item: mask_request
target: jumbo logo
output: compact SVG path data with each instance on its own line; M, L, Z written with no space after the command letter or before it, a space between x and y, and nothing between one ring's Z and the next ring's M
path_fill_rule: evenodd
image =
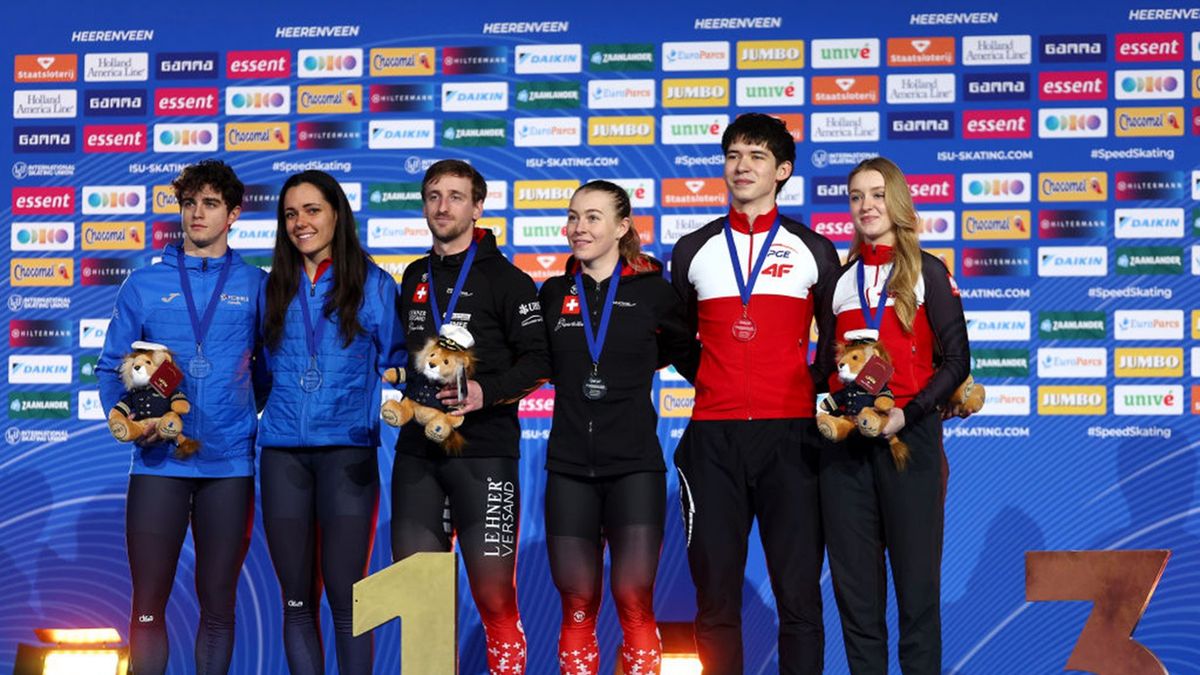
M729 80L725 78L708 78L706 79L664 79L662 85L662 107L724 107L729 105Z
M402 282L403 273L408 266L422 257L420 254L391 254L387 255L372 255L374 262L383 270L392 276L394 280L398 283Z
M962 201L966 203L1010 202L1031 202L1030 182L1032 176L1028 173L996 173L982 174L968 173L962 175Z
M1114 376L1119 377L1167 377L1178 378L1183 376L1183 348L1115 348L1114 353Z
M74 260L70 258L13 258L10 262L10 285L14 287L64 287L73 285L74 273Z
M887 42L887 65L894 67L917 66L951 66L955 64L955 43L953 37L935 37L931 38L889 38Z
M1158 108L1116 108L1114 112L1115 128L1115 135L1119 137L1160 136L1184 136L1183 124L1186 119L1183 107L1160 107Z
M1038 415L1104 415L1107 411L1107 390L1103 385L1095 386L1038 386Z
M695 403L695 388L674 388L662 387L659 393L659 417L679 418L690 417Z
M998 240L1031 239L1031 212L1026 210L1018 211L964 211L962 215L963 235L963 240Z
M52 83L75 82L78 78L78 57L74 54L45 54L31 55L19 54L14 57L14 83Z
M1107 117L1107 110L1103 108L1043 108L1038 111L1039 121L1039 138L1053 138L1108 137Z
M1039 201L1107 201L1107 172L1043 172L1038 174Z
M12 192L12 211L14 215L66 215L73 214L75 210L74 187L13 187Z
M145 186L84 186L82 190L82 213L87 214L141 214L145 212Z
M231 86L226 89L225 104L225 114L230 115L258 115L287 114L290 110L291 95L289 86L275 86L253 87Z
M217 115L218 109L217 101L218 95L217 88L166 88L155 90L155 116L165 116Z
M838 105L877 104L879 100L879 77L874 75L860 75L858 76L817 76L812 78L811 85L811 101L813 105Z
M1182 61L1184 39L1183 32L1175 33L1122 33L1116 35L1116 62L1126 62Z
M154 127L154 152L211 152L217 150L218 140L217 124L213 123L205 124L159 124Z
M769 69L799 69L804 67L804 40L763 40L761 41L740 41L736 43L737 55L736 67L740 70Z
M179 212L179 206L173 185L157 185L153 187L152 196L152 207L153 213L160 214L174 214Z
M1115 96L1118 100L1156 99L1183 99L1186 79L1182 69L1177 70L1117 70L1114 77L1117 84Z
M591 117L588 121L588 145L652 145L655 141L655 118L651 116L625 116L623 117Z
M723 207L728 205L728 198L727 189L722 179L716 178L675 178L662 180L662 206L667 207L701 207L712 206Z
M513 205L515 209L565 209L569 206L570 198L581 183L577 180L549 180L547 181L515 181L513 187L514 196Z
M128 125L84 125L84 153L112 153L145 152L147 145L147 127L143 124L132 124Z
M433 75L435 71L435 47L419 47L417 48L378 48L370 50L370 75L374 77L415 76L424 76Z
M297 113L303 114L320 113L356 113L362 111L362 89L360 85L311 85L297 87Z
M1108 96L1108 74L1104 71L1070 71L1064 72L1044 71L1039 74L1039 98L1043 100L1106 100Z
M234 151L245 150L287 150L289 146L290 127L286 121L266 121L266 123L230 123L226 125L226 150Z
M145 222L117 222L82 222L81 227L81 246L83 250L141 250L145 248Z
M291 50L255 50L253 51L231 51L226 54L226 78L231 79L271 79L288 77L291 73Z
M298 76L302 78L326 78L361 77L363 70L363 54L361 49L300 49L297 56Z

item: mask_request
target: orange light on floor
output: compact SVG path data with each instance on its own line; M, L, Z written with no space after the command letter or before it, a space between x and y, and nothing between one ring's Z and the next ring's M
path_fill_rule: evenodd
M114 628L91 628L87 629L35 629L35 634L45 644L34 646L19 643L13 670L14 675L125 675L128 671L129 650L122 642L120 635Z
M695 645L693 624L689 622L659 622L658 627L662 642L661 675L701 675L702 665ZM614 675L633 675L624 673L620 655L618 650Z

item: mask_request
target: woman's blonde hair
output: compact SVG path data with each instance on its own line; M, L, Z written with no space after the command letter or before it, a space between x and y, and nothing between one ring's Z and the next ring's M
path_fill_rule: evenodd
M862 161L849 173L847 180L848 185L859 174L866 171L875 171L881 174L884 180L884 199L887 211L894 228L893 261L893 271L887 290L893 301L895 314L906 332L911 332L916 310L915 286L921 271L921 253L918 230L919 222L908 184L902 171L894 162L880 156ZM848 259L852 261L859 258L864 243L856 228L852 241Z

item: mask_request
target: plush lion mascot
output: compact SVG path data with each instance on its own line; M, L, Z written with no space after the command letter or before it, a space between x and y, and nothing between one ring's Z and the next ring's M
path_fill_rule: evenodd
M894 395L888 387L887 382L867 383L860 382L859 377L864 367L873 357L878 358L890 366L891 360L883 345L876 340L860 339L846 344L838 343L838 377L844 386L841 390L825 397L821 402L816 419L818 430L831 441L842 441L856 428L863 436L878 438L886 422L889 411L895 407ZM888 440L891 453L897 469L904 470L910 457L907 445L893 434Z
M199 442L184 436L181 416L190 412L190 403L178 385L181 376L175 367L173 355L165 346L154 343L138 341L131 345L132 351L124 357L119 367L119 373L126 390L117 405L109 412L108 421L111 434L120 442L135 441L151 427L156 428L159 436L176 442L176 455L181 458L191 457L199 448Z
M467 379L474 373L475 361L471 348L475 345L473 338L465 328L452 324L444 324L438 338L429 338L425 346L416 356L412 364L414 370L425 382L412 389L413 381L403 398L384 402L380 416L391 426L400 427L412 420L423 426L427 439L438 443L448 455L459 455L466 441L458 430L465 418L460 415L449 415L436 399L436 393L444 387ZM384 373L384 380L394 385L404 381L404 370L391 367Z

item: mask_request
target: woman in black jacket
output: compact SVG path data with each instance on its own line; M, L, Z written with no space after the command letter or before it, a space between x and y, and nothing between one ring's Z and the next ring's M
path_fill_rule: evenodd
M661 549L665 508L665 466L656 430L657 420L650 394L655 370L673 361L686 377L694 340L687 333L680 299L662 275L662 263L640 253L639 237L632 223L629 198L624 189L608 181L593 181L577 189L570 203L566 232L573 255L564 274L547 281L539 292L550 344L556 392L554 418L547 451L546 530L551 573L562 597L563 617L559 646L560 664L563 673L600 673L595 628L601 597L604 544L611 546L612 590L624 634L622 653L624 672L659 673L662 652L653 611L653 587Z

